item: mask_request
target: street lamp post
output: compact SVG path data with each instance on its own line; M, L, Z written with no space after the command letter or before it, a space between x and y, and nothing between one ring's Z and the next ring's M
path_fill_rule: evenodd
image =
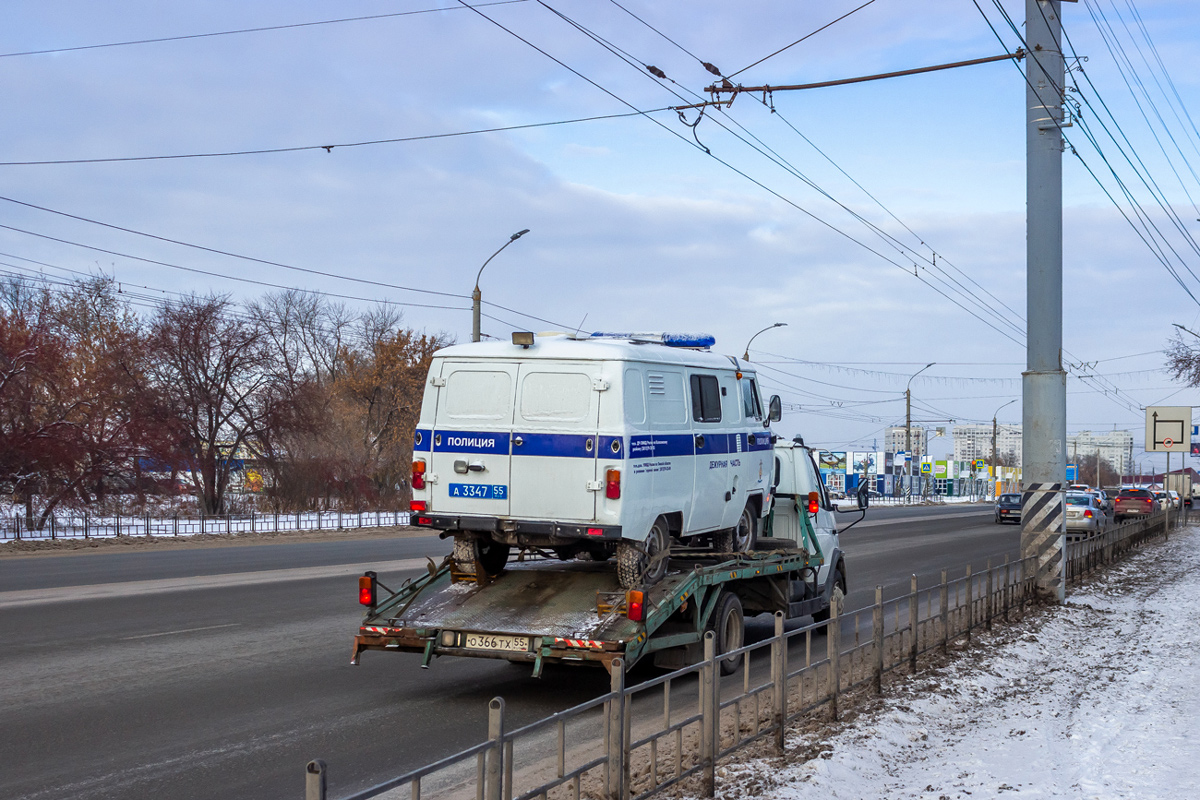
M775 328L786 326L788 323L778 322L763 329L754 334L747 343L742 360L750 361L749 353L748 353L750 345L756 337L762 333Z
M998 477L998 458L997 449L998 427L997 419L999 411L1015 402L1020 398L1015 398L999 406L993 416L992 451L992 467L993 481Z
M472 341L478 343L481 339L481 292L479 286L480 275L487 264L508 246L525 234L530 232L529 229L524 229L516 233L512 234L507 242L487 259L479 269L472 295L473 306L472 310L473 314Z
M906 385L906 429L905 450L907 457L906 475L908 484L906 496L910 500L912 494L911 479L912 475L911 424L911 382L922 372L935 365L936 362L931 362L911 376Z

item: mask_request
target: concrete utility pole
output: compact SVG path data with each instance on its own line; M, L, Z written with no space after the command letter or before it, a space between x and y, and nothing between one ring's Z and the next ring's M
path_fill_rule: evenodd
M472 341L478 343L481 339L481 291L479 287L479 281L483 270L491 260L513 242L530 231L528 229L524 229L511 235L509 240L487 259L479 269L472 295L473 308L472 306L473 318Z
M912 491L911 483L912 473L912 465L913 455L911 447L911 383L914 378L927 369L935 365L935 362L931 362L910 377L906 386L906 415L905 438L905 450L907 458L906 467L906 474L908 487L906 497L911 499Z
M1065 372L1062 366L1062 166L1065 69L1061 48L1060 0L1026 0L1027 192L1027 368L1023 375L1023 442L1022 557L1036 559L1038 592L1061 603L1065 598L1064 567L1065 512L1064 507L1066 412Z

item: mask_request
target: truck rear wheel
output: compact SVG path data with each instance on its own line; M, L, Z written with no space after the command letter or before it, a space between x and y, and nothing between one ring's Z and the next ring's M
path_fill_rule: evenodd
M839 561L836 567L833 587L831 591L831 605L833 600L832 595L835 593L840 592L843 598L845 597L847 585L844 570L841 562ZM818 623L827 621L832 613L829 606L812 614L813 621Z
M665 518L659 517L652 526L644 543L622 542L617 545L617 569L619 581L622 588L629 589L656 583L666 574L669 565L670 535L668 526Z
M723 592L718 600L716 608L707 628L714 632L716 653L722 675L730 675L736 672L741 662L741 658L737 656L721 657L730 652L741 648L744 643L744 617L741 601L733 592Z

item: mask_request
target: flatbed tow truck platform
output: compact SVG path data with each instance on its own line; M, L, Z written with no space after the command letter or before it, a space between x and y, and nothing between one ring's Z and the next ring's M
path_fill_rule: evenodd
M536 678L547 663L594 664L610 669L613 659L622 658L627 667L653 653L658 665L673 668L700 660L705 630L716 630L718 653L741 647L744 616L781 611L792 617L807 612L802 604L792 603L792 581L814 580L822 556L808 553L793 542L760 540L760 547L779 547L738 554L682 549L672 550L668 573L656 584L635 590L620 589L613 562L565 561L538 558L510 562L498 576L482 581L454 571L450 558L393 592L379 584L372 572L360 579L360 601L369 608L354 640L352 665L368 650L422 653L422 667L428 667L435 655L500 659L531 664Z

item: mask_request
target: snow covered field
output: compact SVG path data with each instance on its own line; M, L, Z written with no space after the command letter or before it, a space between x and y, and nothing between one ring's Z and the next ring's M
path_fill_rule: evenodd
M788 750L819 748L820 755L800 764L767 758L725 768L720 784L722 797L756 796L779 800L807 798L958 800L1001 797L1165 800L1200 796L1200 529L1192 528L1150 545L1087 586L1070 593L1067 604L991 634L948 667L891 686L884 701L828 735L790 737Z

